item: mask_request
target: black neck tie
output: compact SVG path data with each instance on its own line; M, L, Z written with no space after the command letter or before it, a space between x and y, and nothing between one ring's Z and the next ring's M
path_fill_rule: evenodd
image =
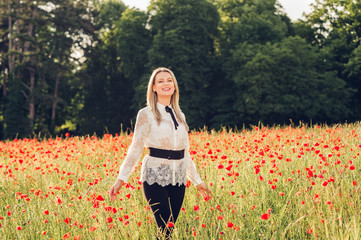
M170 113L171 116L174 123L175 128L177 131L178 124L179 126L178 122L177 122L175 117L171 108L167 106L165 106L165 110L169 113Z

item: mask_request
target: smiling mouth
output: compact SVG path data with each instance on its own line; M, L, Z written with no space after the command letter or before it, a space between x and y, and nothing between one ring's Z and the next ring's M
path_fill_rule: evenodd
M170 91L172 89L170 88L164 88L161 90L166 91Z

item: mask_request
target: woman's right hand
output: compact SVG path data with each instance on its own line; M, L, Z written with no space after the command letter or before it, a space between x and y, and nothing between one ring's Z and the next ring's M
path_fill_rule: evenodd
M116 196L121 188L124 182L123 180L119 179L118 179L111 188L109 194L111 201L114 201L116 197Z

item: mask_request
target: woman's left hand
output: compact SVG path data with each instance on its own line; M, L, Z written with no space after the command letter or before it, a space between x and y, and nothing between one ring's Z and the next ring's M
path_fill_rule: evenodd
M196 185L197 188L200 192L204 198L205 199L207 200L211 198L210 197L211 192L208 188L206 184L202 182L201 184Z

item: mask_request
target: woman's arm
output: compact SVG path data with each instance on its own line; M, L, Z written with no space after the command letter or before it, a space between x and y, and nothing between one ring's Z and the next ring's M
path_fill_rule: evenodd
M196 167L190 155L189 150L190 150L189 137L187 137L186 144L185 154L186 164L186 174L188 178L197 188L205 199L209 199L211 191L208 189L207 185L203 182L202 181L196 169ZM182 116L186 121L185 116L182 112Z
M119 191L124 182L127 182L129 177L133 171L143 152L144 148L144 143L149 133L150 127L150 123L148 118L148 114L146 112L144 108L138 112L132 142L128 150L127 155L122 164L120 168L119 173L117 180L113 185L110 190L109 194L112 201L115 199L116 195Z
M185 155L186 161L187 163L186 174L188 178L197 188L205 199L209 199L211 191L208 189L207 185L203 182L202 181L198 173L197 172L196 167L189 153L189 140L187 141L188 145Z
M122 164L120 168L118 178L127 183L129 177L133 171L141 156L143 152L144 148L144 144L147 137L148 137L150 126L148 115L144 108L138 112L132 142L127 152L127 155Z

